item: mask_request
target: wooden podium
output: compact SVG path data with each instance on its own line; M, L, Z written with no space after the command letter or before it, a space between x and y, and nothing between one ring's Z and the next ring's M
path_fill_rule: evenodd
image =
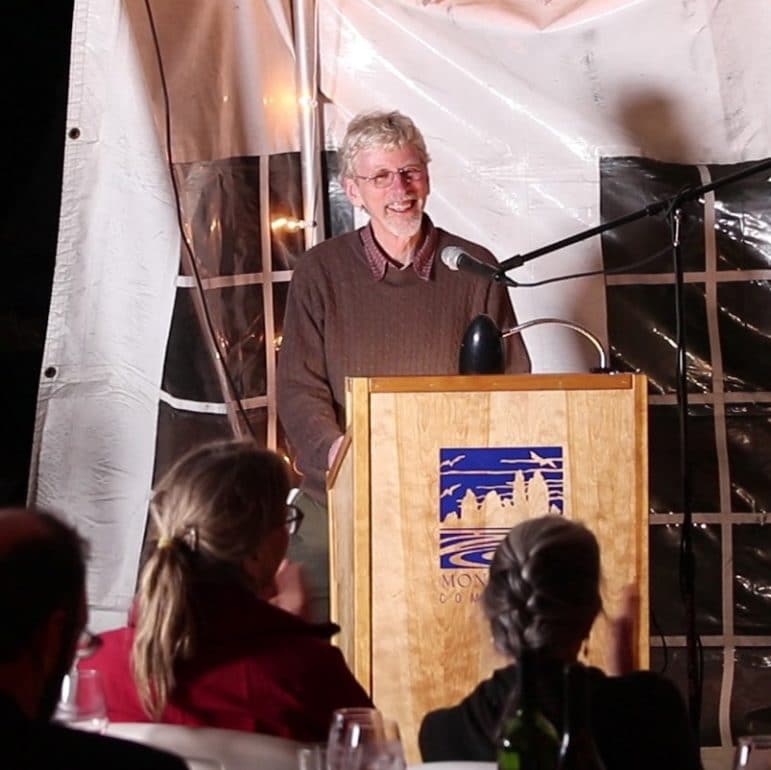
M510 526L525 518L553 512L587 524L601 543L604 607L612 618L623 586L638 584L642 602L636 632L637 665L648 667L648 617L647 392L643 375L580 375L544 375L352 378L348 380L348 435L328 479L330 520L331 612L342 629L338 642L352 670L382 711L399 722L409 762L419 761L416 736L423 713L457 702L505 661L494 652L480 602L491 554ZM589 641L588 661L606 669L608 623L601 615Z

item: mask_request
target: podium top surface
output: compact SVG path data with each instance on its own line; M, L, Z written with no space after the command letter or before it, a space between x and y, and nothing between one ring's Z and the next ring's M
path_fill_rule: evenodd
M347 382L366 382L368 391L372 393L427 392L465 392L555 390L628 390L645 385L645 375L618 374L564 373L560 374L473 375L437 376L404 376L348 377Z

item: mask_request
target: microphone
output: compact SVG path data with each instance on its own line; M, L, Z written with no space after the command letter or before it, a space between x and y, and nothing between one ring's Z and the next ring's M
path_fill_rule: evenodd
M505 369L505 361L503 335L495 322L489 315L480 314L473 319L465 331L460 348L459 363L459 373L472 375L495 374L502 374Z
M470 272L483 276L489 279L498 281L503 279L498 266L491 265L467 254L459 246L446 246L441 253L441 260L450 270Z

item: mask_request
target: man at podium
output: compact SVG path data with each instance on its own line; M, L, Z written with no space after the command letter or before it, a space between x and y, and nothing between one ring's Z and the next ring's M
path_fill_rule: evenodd
M422 135L410 118L400 113L375 111L357 115L350 123L340 149L341 181L349 201L370 215L368 225L317 245L299 259L290 285L278 369L278 411L288 438L297 455L297 467L303 475L301 490L293 502L305 515L303 534L290 549L290 558L305 563L310 616L315 620L326 620L329 612L328 535L325 477L344 436L345 376L450 375L458 373L459 348L466 327L479 313L489 314L501 329L517 324L506 287L477 273L452 271L439 257L446 247L455 246L479 262L496 265L495 257L485 248L436 227L424 210L430 190L429 155ZM530 371L529 357L519 334L510 339L506 352L506 372L519 373Z

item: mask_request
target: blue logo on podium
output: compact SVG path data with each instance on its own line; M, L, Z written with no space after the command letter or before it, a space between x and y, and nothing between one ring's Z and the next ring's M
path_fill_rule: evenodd
M539 447L479 448L440 448L440 527L439 531L440 569L488 568L496 546L514 524L524 519L551 513L561 515L564 511L564 473L563 450L560 446Z

